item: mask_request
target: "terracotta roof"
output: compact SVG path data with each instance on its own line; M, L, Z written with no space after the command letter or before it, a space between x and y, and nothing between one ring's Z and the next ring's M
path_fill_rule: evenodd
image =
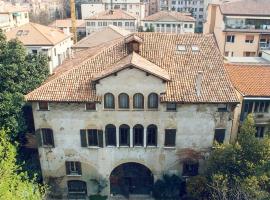
M93 81L96 81L104 78L111 75L112 74L118 72L131 66L141 70L149 73L164 80L169 81L170 79L170 77L167 71L163 69L151 62L137 54L138 53L133 52L114 64L108 69L103 70L103 71L98 73L93 77Z
M235 64L226 64L225 67L235 88L244 96L263 97L270 97L270 65L255 65Z
M8 40L12 39L17 38L25 45L54 45L72 36L65 34L61 31L57 29L33 23L29 23L16 28L15 28L10 31L5 33L7 37Z
M143 21L168 21L168 19L169 19L173 20L178 21L195 22L196 21L190 14L182 13L174 11L160 11L156 13L151 15L144 18Z
M186 34L143 33L136 33L135 35L142 39L139 56L143 61L147 60L167 72L171 80L166 82L166 93L161 96L161 101L192 103L205 103L238 102L238 98L226 72L223 65L223 58L217 47L213 36L208 35ZM45 101L68 102L83 102L100 101L101 97L96 95L94 78L98 73L103 73L107 70L111 70L114 66L117 67L116 63L129 55L127 46L123 37L113 44L105 48L96 51L95 55L87 57L84 61L78 62L74 64L68 64L66 70L60 70L63 66L59 67L59 72L52 76L41 86L27 95L26 98L29 101ZM197 95L196 90L196 81L199 72L202 72L201 95ZM177 44L186 45L186 51L177 51ZM192 51L191 45L197 45L200 51Z
M238 15L257 16L270 16L270 4L269 0L238 0L240 1L236 1L228 2L220 4L220 8L222 13L228 15Z
M76 49L79 48L91 48L95 47L104 43L109 43L114 40L117 39L121 38L130 34L131 34L131 32L123 29L122 28L111 25L107 26L109 27L105 27L98 30L92 33L81 40L71 47Z
M48 26L56 28L59 27L72 27L71 21L70 17L69 19L62 19L56 20L48 25ZM81 28L85 28L85 21L83 20L76 20L76 26Z
M91 20L136 20L136 18L130 14L120 9L115 9L117 10L109 10L103 11L92 16L87 19Z

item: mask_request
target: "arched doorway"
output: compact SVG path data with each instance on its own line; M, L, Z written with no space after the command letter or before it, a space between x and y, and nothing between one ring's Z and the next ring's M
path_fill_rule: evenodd
M111 172L110 179L110 190L111 194L120 194L126 196L130 194L150 194L154 182L154 178L152 172L148 168L141 164L133 162L129 162L131 163L125 163L118 166Z

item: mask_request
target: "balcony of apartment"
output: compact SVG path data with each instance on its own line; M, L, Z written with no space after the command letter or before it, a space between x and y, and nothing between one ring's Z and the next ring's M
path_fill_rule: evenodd
M270 50L270 34L264 34L260 36L259 46L260 50Z
M227 32L241 32L260 33L269 33L270 35L270 18L268 19L259 19L251 18L253 19L243 18L231 18L225 17L224 21L225 25L225 27L224 31Z

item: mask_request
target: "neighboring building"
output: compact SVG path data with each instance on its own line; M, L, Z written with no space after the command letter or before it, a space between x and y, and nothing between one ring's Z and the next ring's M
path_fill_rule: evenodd
M57 28L61 30L66 34L69 35L71 32L72 34L72 25L70 17L69 19L66 19L56 20L47 26L55 28ZM86 36L86 30L85 21L83 20L76 20L77 34L78 37L81 38Z
M270 132L270 62L266 63L264 62L262 63L230 63L226 64L226 69L235 88L239 97L241 103L236 107L234 115L233 137L231 137L235 139L239 126L246 118L248 114L253 113L255 118L255 124L257 132L256 137L260 138L265 137L266 133Z
M90 49L78 52L78 56L66 62L41 86L26 96L27 101L32 103L36 135L39 145L38 149L44 181L53 180L55 195L62 194L62 198L93 194L97 192L95 182L107 182L107 186L101 193L105 195L130 194L149 194L154 181L162 177L166 173L181 175L185 177L196 175L203 169L203 159L208 155L212 148L214 140L227 143L230 138L232 122L231 117L233 109L239 101L232 85L225 71L223 60L216 45L214 37L209 35L149 33L136 33L120 39L104 48ZM87 56L82 58L81 53Z
M146 15L145 16L151 15L159 11L159 0L148 0L148 4L146 4L146 9L148 9L146 13L149 13Z
M195 19L196 21L196 32L201 32L203 31L204 13L204 9L205 5L204 4L204 0L160 0L160 10L166 10L173 11L190 13Z
M5 32L10 30L15 27L18 27L25 24L29 22L29 16L28 9L24 7L18 5L14 5L8 2L6 2L0 1L0 29L1 29Z
M100 29L109 26L107 25L112 25L117 26L129 31L134 32L137 30L137 20L135 17L128 13L122 10L118 9L116 10L107 10L103 12L97 14L87 19L85 19L86 23L86 34L88 35L91 33Z
M81 11L82 19L86 19L92 16L97 14L98 13L105 11L105 4L101 3L103 2L101 1L96 3L86 4L81 4Z
M270 49L270 5L269 0L238 0L240 1L235 1L217 4L209 4L208 9L207 21L204 27L204 34L212 33L214 34L220 50L223 55L227 57L242 57L240 56L249 57L260 56L262 51Z
M178 33L194 33L195 29L195 19L189 15L187 14L177 12L173 11L161 11L149 16L142 20L143 30L146 31L147 29L151 29L151 26L154 30L154 32Z
M109 26L102 28L97 31L94 32L81 40L72 46L72 49L76 51L78 51L90 48L94 48L98 46L105 45L107 45L117 39L119 39L131 34L131 32L112 25L109 25Z
M34 23L29 23L22 26L15 28L8 32L6 32L7 39L10 40L16 38L21 41L28 50L29 53L43 53L49 57L49 70L52 74L53 69L62 63L64 59L70 56L72 43L71 36L65 34L60 30Z

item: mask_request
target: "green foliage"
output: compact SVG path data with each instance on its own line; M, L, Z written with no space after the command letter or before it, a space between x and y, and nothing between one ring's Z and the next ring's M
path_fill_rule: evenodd
M149 27L147 27L146 32L154 32L155 30L152 24L151 23Z
M203 199L208 196L207 188L206 190L207 181L206 177L198 175L198 176L191 177L187 180L186 185L186 190L188 198L189 199L199 199L197 200Z
M107 200L107 196L97 195L90 195L89 198L89 200Z
M36 180L28 180L28 177L26 173L20 172L20 166L16 165L16 148L9 140L8 134L4 130L0 130L0 199L17 200L17 199L24 200L36 200L43 199L45 194L46 188L33 182Z
M179 177L175 175L163 175L163 179L159 180L156 181L153 187L153 197L158 200L178 200L184 194L185 190L185 182Z

